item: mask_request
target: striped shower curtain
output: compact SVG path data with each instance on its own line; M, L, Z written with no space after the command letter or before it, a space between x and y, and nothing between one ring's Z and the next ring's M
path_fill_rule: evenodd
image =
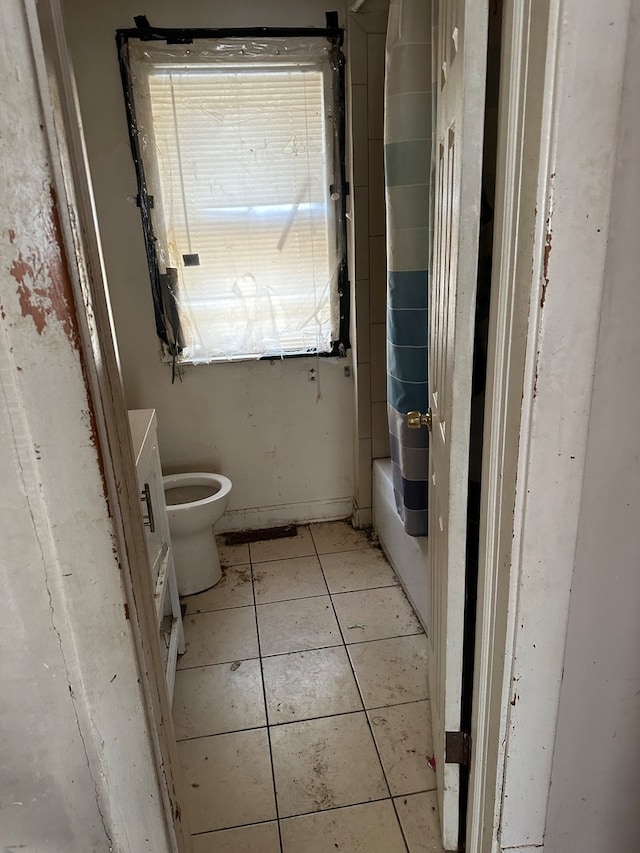
M430 262L431 160L433 117L431 75L431 2L427 0L391 0L386 51L384 148L385 160L387 231L387 391L390 443L396 504L408 535L425 536L427 532L428 429L407 429L406 413L413 410L426 411L428 406L427 363L429 266Z

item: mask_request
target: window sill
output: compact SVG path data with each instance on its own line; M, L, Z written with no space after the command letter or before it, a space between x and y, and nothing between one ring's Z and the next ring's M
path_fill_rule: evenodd
M234 364L252 362L267 361L272 364L278 361L287 361L300 358L322 359L329 358L341 361L346 358L350 347L345 348L343 344L338 344L329 352L294 352L283 355L248 355L226 356L217 358L201 359L179 358L175 360L176 367L197 367L208 364ZM166 364L174 364L173 357L163 347L161 359Z
M295 359L332 359L337 362L343 360L347 357L348 349L343 352L333 351L320 353L314 352L293 353L284 355L247 356L223 357L204 360L176 359L175 364L177 368L230 364L268 362L272 364L276 362L287 361ZM161 355L164 363L172 365L174 361L173 357L165 352Z

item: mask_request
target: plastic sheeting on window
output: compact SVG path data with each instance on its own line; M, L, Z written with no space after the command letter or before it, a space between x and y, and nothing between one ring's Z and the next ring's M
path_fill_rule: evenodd
M191 362L331 352L339 335L339 280L344 261L340 160L335 45L321 38L278 38L253 41L234 39L202 39L186 46L144 41L126 43L137 141L148 201L148 214L160 294L155 310L163 313L169 353Z

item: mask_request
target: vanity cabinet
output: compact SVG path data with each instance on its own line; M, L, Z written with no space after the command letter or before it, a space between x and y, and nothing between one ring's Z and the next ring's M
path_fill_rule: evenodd
M152 586L161 653L166 675L168 693L170 704L172 699L178 654L184 653L184 635L165 500L157 438L157 421L155 409L129 410L129 421L136 464L137 477L145 530L147 547L152 576Z

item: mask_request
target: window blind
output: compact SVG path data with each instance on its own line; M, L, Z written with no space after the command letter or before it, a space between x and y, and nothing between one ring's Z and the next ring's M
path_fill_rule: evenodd
M329 351L337 335L338 307L336 288L340 253L335 229L335 199L331 195L334 155L330 80L326 59L286 61L279 57L242 58L242 62L150 62L146 54L145 75L138 73L138 100L147 99L137 110L147 175L154 198L153 217L161 266L178 269L178 304L185 344L184 357L191 361Z

